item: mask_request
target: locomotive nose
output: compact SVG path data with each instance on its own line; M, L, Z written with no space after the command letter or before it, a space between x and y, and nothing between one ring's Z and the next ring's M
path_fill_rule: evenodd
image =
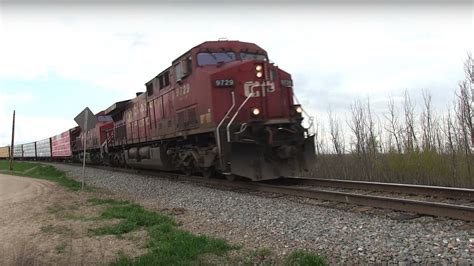
M245 69L247 74L242 81L242 87L244 96L249 99L247 111L250 115L249 119L259 120L280 117L284 114L283 107L284 109L286 104L281 104L285 95L280 95L279 86L275 81L277 79L275 66L265 61L256 60L249 63Z

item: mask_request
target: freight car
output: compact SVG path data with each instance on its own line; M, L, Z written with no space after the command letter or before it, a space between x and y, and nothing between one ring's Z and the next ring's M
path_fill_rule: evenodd
M8 146L4 147L0 147L0 159L6 159L10 157L10 147Z
M13 148L13 157L18 159L22 159L23 157L23 145L21 144L17 145L14 145Z
M236 41L209 41L192 48L173 61L171 65L145 84L146 90L130 100L115 103L106 110L104 114L112 116L114 123L113 139L105 144L108 152L104 157L112 164L121 165L126 164L133 167L166 170L179 170L189 173L199 172L206 176L210 176L217 172L224 174L230 179L240 176L256 181L300 174L308 169L314 159L314 138L302 124L303 118L303 110L301 106L294 103L293 86L291 75L270 62L266 51L255 44Z
M33 160L31 159L36 160L37 153L36 148L36 142L32 142L32 143L23 144L23 156L26 161L26 159Z
M41 160L47 159L51 158L51 138L47 138L36 142L37 156L38 159Z
M51 137L51 157L56 160L71 160L73 155L73 151L75 148L75 141L74 141L81 131L79 127L75 127L55 136Z

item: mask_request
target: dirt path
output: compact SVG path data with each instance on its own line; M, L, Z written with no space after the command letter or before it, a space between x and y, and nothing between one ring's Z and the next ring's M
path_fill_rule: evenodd
M139 241L135 241L134 236L120 240L113 236L96 237L88 235L88 229L96 227L105 222L84 219L80 217L93 217L97 215L101 208L87 203L87 199L96 195L92 193L77 193L66 190L51 182L37 179L0 174L0 265L40 265L44 264L67 265L102 264L115 260L118 251L123 251L127 254L139 254L144 252L139 249L146 237L138 236Z
M12 204L21 202L31 200L38 197L47 192L54 186L53 183L46 181L14 176L8 175L0 174L0 209L7 208ZM0 219L4 218L3 215Z
M26 253L32 250L28 246L29 236L39 230L38 226L31 222L38 213L43 211L50 195L55 186L52 182L21 177L0 174L0 262L8 264L19 262L26 258Z

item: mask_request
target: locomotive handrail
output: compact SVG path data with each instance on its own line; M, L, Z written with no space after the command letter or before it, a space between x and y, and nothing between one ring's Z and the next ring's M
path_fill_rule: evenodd
M307 134L310 135L310 136L315 134L314 123L314 117L310 115L306 112L305 108L303 108L303 113L306 115L308 122ZM294 92L292 92L292 94L297 103L301 105L301 104L298 98Z
M242 108L246 103L254 94L254 92L251 92L244 101L239 107L228 124L227 127L227 141L230 142L230 127L233 122L238 114Z
M220 134L219 129L226 119L235 106L235 98L234 91L231 92L232 98L232 104L216 128L216 140L218 151L218 156L220 165L222 168L222 152L220 138Z

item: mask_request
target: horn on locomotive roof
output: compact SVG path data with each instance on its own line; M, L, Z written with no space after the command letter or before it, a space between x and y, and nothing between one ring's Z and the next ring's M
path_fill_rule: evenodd
M218 38L218 41L228 41L228 38L226 37L222 37Z

